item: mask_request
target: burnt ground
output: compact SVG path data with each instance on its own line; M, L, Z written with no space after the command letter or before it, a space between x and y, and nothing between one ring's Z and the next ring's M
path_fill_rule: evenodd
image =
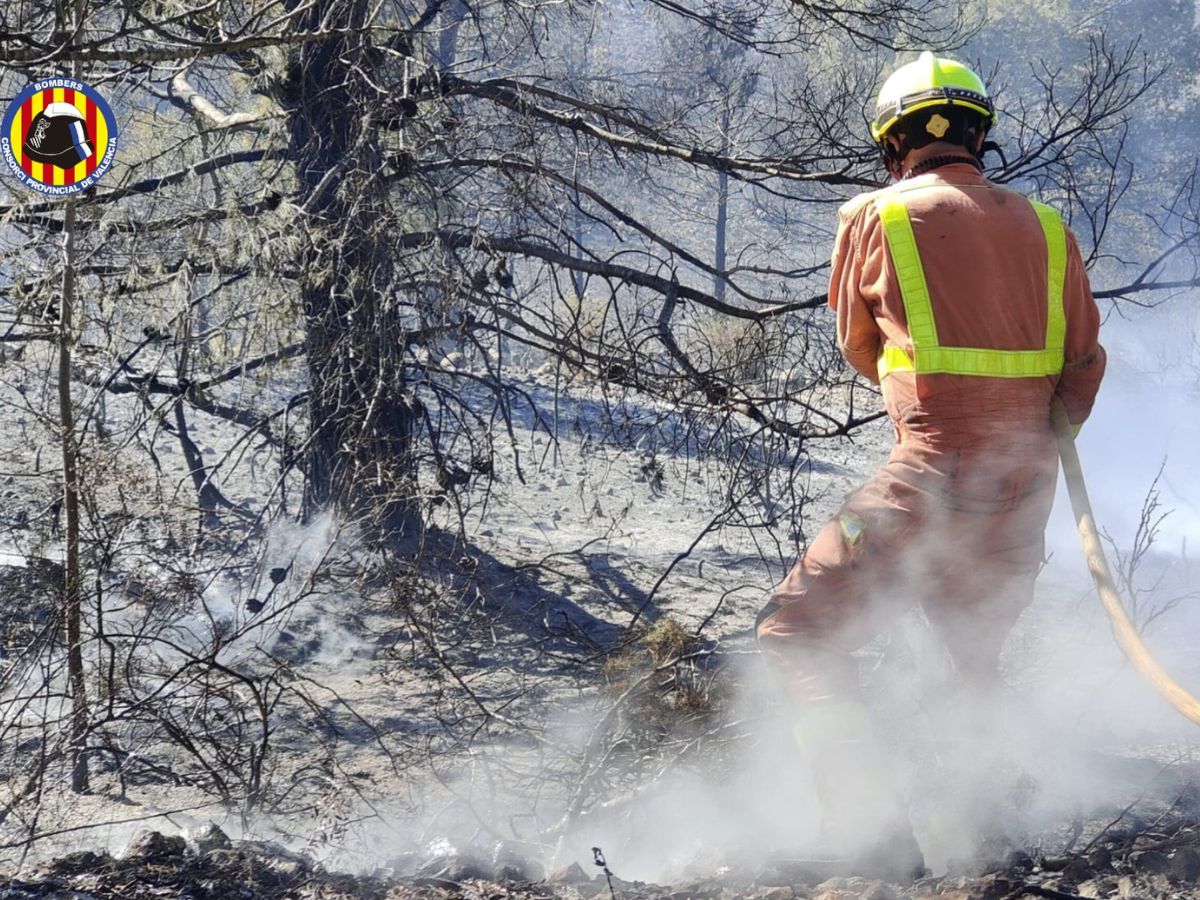
M1072 851L1053 856L1011 848L997 862L952 866L950 873L901 885L852 876L825 877L803 862L782 860L749 871L723 865L707 876L669 885L624 881L600 865L592 874L575 863L548 876L512 857L463 854L425 859L407 873L383 866L370 876L329 872L311 859L265 841L232 842L215 826L185 837L143 832L120 857L83 850L39 865L26 875L0 878L0 900L149 900L154 897L187 900L408 900L412 898L468 898L472 900L589 900L599 898L662 900L730 900L734 898L828 900L1016 900L1021 897L1157 900L1200 897L1200 819L1165 808L1152 820L1127 809L1116 821L1086 823Z
M542 727L534 713L571 712L564 724L576 755L550 769L564 795L585 784L587 806L598 806L673 754L677 731L696 740L694 754L709 756L756 706L743 710L734 679L692 660L720 641L725 657L750 652L747 635L771 578L754 542L737 528L720 533L685 560L682 555L712 517L711 484L684 455L648 479L643 460L584 439L561 439L559 466L496 481L473 567L506 571L491 582L415 604L416 618L388 606L392 596L360 597L357 576L318 595L310 589L331 553L318 529L284 528L265 551L258 575L217 589L187 608L155 599L173 600L168 588L132 591L143 571L130 563L107 595L140 635L143 623L240 626L249 650L273 654L263 684L277 668L300 673L311 694L279 709L273 787L285 793L293 775L326 760L376 786L371 801L398 793L407 785L393 767L396 759L416 760L478 726L477 703L489 701L509 720ZM662 885L625 880L620 875L644 875L615 844L609 848L612 879L590 864L549 874L484 850L448 857L381 859L371 874L342 874L275 844L147 835L118 856L101 851L46 850L52 859L0 879L0 900L7 898L240 898L516 897L579 900L594 898L884 900L1045 897L1200 898L1200 802L1145 804L1122 812L1129 789L1108 772L1092 779L1086 795L1118 806L1084 816L1074 837L1027 841L988 864L940 863L938 875L904 887L857 877L830 878L798 862L726 863L718 841L703 843L709 861ZM1006 677L1023 697L1046 696L1054 721L1070 708L1068 754L1090 745L1099 720L1108 745L1169 741L1155 704L1123 683L1128 667L1114 656L1106 624L1083 617L1072 584L1042 576L1037 603L1011 641ZM819 524L846 490L885 454L891 436L882 427L813 461L807 520ZM924 687L923 655L891 640L869 659L878 681ZM108 818L97 798L60 797L31 818L44 834ZM43 630L52 606L31 601L0 618L0 641L10 656ZM1156 651L1181 645L1169 668L1189 684L1197 683L1193 629L1174 610L1166 634L1154 634ZM623 641L637 616L661 637L677 632L704 638L696 653L665 639L629 658L597 653ZM32 598L62 577L22 555L22 567L0 578L6 597ZM547 766L525 767L535 753L493 759L474 745L470 761L517 773L513 791L546 787ZM131 790L138 803L172 809L156 773L181 767L182 754L164 751ZM256 586L275 571L292 572L261 617ZM655 820L653 805L672 803L669 790L638 807L630 818ZM313 718L302 712L353 703L355 716ZM706 701L719 712L711 727L674 728L681 717L707 722ZM537 584L511 588L509 571L538 570ZM28 761L15 740L4 747L17 773ZM436 625L443 643L433 655L419 639ZM610 758L633 763L629 774L605 763ZM335 725L351 737L322 743ZM530 455L549 452L544 442L531 444ZM589 831L585 846L609 839ZM672 675L665 689L652 674ZM285 607L289 618L269 619Z

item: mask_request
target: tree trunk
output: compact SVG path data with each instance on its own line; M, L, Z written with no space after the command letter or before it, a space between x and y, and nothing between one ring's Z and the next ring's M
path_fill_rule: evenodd
M389 539L412 540L420 529L414 446L417 410L406 389L402 359L407 336L400 324L394 295L394 272L386 227L389 217L386 188L379 178L383 164L384 111L389 100L373 85L373 56L366 35L345 34L327 41L303 44L294 54L289 69L291 106L290 137L309 237L302 294L310 391L310 437L307 450L306 511L334 507ZM332 29L352 32L363 27L369 6L364 0L329 0L312 5L298 25L302 30Z
M729 191L728 184L728 174L723 168L717 171L717 211L715 233L714 267L722 273L726 268L726 238ZM729 132L732 116L727 103L722 109L720 125L722 138L721 153L724 157L729 151ZM726 294L726 279L720 275L714 275L714 296L720 301L724 302Z
M62 249L63 270L58 335L57 395L61 439L65 524L65 544L62 610L68 655L67 670L71 707L70 727L71 787L75 793L87 793L90 788L86 748L89 714L82 646L82 606L80 560L80 454L74 416L71 383L74 336L76 198L72 196L65 204ZM73 7L65 3L57 6L55 18L58 33L66 33L70 24L70 44L82 32L86 8L84 0L75 0ZM70 74L78 79L80 62L71 62Z
M85 746L89 714L82 652L80 546L79 458L71 388L72 350L74 339L73 323L76 202L72 198L66 202L63 231L63 274L60 310L57 382L64 491L63 506L65 517L65 557L62 602L68 654L68 677L72 707L71 722L72 790L80 794L89 790L89 777Z
M574 226L574 238L581 258L582 259L585 235L584 228L584 215L576 205L572 210L572 214ZM575 269L572 273L572 282L576 299L582 303L586 286L586 276L584 272Z
M722 170L717 173L717 200L718 204L716 222L714 265L719 271L724 271L726 267L726 247L727 213L729 192L728 187L728 174ZM720 275L714 275L714 296L720 301L724 302L726 293L726 279Z

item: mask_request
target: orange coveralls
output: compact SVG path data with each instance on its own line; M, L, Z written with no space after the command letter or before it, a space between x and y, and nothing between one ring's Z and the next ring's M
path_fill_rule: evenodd
M1031 602L1057 476L1057 451L1049 411L1053 395L1061 396L1071 422L1080 424L1089 413L1105 367L1105 354L1098 342L1099 316L1076 241L1068 229L1063 306L1067 324L1062 375L1013 378L892 372L882 380L882 395L898 439L886 464L848 499L778 586L758 619L758 640L769 661L781 664L799 700L815 702L857 694L857 675L850 655L914 603L920 604L965 679L994 681L1002 643L1021 610ZM1035 212L1025 197L993 184L964 160L897 184L910 218L942 344L1006 350L1038 349L1046 343L1048 249ZM872 192L841 207L828 299L836 314L839 346L849 364L875 383L878 359L887 344L911 350L903 301Z

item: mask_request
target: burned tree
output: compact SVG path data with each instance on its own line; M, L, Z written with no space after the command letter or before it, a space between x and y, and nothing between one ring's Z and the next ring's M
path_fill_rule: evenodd
M797 4L693 10L649 6L640 20L552 5L526 13L501 1L478 9L329 0L292 6L276 17L252 3L227 3L216 16L186 13L160 21L101 5L90 13L83 45L41 53L35 13L14 24L4 54L17 70L32 71L45 60L77 59L113 85L130 83L128 110L137 110L139 60L185 60L185 66L141 93L144 102L171 101L183 116L170 127L180 168L131 160L127 185L98 193L89 203L140 217L129 233L161 247L175 271L202 272L191 332L204 332L203 346L170 375L122 361L118 378L95 377L109 391L131 388L177 397L174 406L268 428L261 414L214 402L212 391L255 368L265 374L302 355L305 381L269 418L308 411L277 447L284 468L301 467L308 512L331 505L385 533L415 535L428 509L490 469L487 430L452 386L452 353L468 354L478 389L502 412L514 398L505 368L513 352L532 362L554 358L615 388L656 397L715 423L745 421L763 439L793 442L849 432L872 416L834 411L813 389L838 376L836 354L820 341L826 226L800 210L827 211L830 200L879 183L873 153L858 125L879 64L851 47L900 47L910 34L949 47L970 34L954 5L899 5L886 16ZM1007 183L1031 177L1101 224L1122 197L1119 179L1104 199L1081 195L1073 161L1093 166L1099 140L1153 84L1153 69L1128 52L1100 43L1078 76L1056 72L1053 107L1022 106L1016 152L996 176ZM657 84L670 73L641 66L636 50L613 52L641 28L687 32L711 63L707 77L728 96L725 68L736 68L740 144L729 143L733 109L687 90L664 95ZM205 354L236 331L210 327L223 308L243 307L249 294L278 309L273 336L239 359ZM690 183L699 173L719 183L717 251L693 234ZM211 512L226 505L177 423L201 504ZM99 289L117 277L123 290L147 297L163 286L112 265L92 275ZM141 218L186 197L195 178L217 208ZM725 222L729 182L739 182L758 221ZM171 249L171 229L201 237L200 261ZM725 262L725 234L740 228L738 265ZM48 214L13 205L9 212L36 227ZM549 32L578 35L560 47L542 39ZM182 333L165 330L169 345L192 346ZM818 66L809 59L818 48L838 64ZM559 291L558 277L568 277L574 297Z
M382 46L376 46L376 26L367 19L374 6L361 0L294 5L293 27L303 32L334 31L337 37L299 44L289 55L287 70L277 92L288 119L288 154L295 164L297 223L304 233L299 290L304 317L305 351L309 383L306 489L310 509L337 505L353 518L363 518L392 537L414 539L420 524L415 448L418 407L407 385L406 353L411 336L403 320L393 245L398 220L385 176L405 151L401 145L389 159L384 142L403 133L404 120L417 112L408 92L406 56L391 45L403 47L412 38L398 27Z
M576 391L601 411L587 440L637 454L650 492L663 482L663 456L716 458L723 467L705 528L687 539L632 608L613 608L607 634L643 622L675 566L725 526L755 530L765 564L789 556L802 538L803 464L813 442L848 435L879 416L873 397L841 367L823 312L829 232L836 203L881 181L863 114L889 53L915 43L951 48L971 36L957 3L819 4L765 0L747 5L508 3L229 0L196 8L86 2L82 29L64 39L52 3L28 2L0 13L5 94L45 71L72 65L111 99L130 138L114 172L73 206L9 190L2 206L3 398L12 468L45 491L19 496L9 533L30 556L61 551L42 454L54 412L37 391L51 368L45 342L68 337L82 468L83 669L95 700L73 741L71 715L55 711L57 644L33 642L3 696L43 701L37 774L5 799L6 811L30 802L44 775L79 746L124 778L176 780L230 805L287 806L294 772L271 779L277 705L313 686L291 676L297 635L255 649L256 667L228 657L295 609L281 595L311 598L319 583L270 558L271 528L298 517L357 526L384 546L410 548L427 525L468 530L471 505L496 469L527 478L519 431L559 438L558 405ZM995 177L1040 189L1098 226L1082 231L1100 268L1109 217L1127 201L1121 144L1108 141L1155 86L1156 68L1127 50L1099 40L1077 67L1038 72L1043 83L1014 89L1010 160ZM444 730L517 726L464 686L442 644L432 600L399 578L421 652L473 703L472 718L444 717ZM1119 297L1196 278L1154 279L1155 257L1196 247L1195 196L1184 190L1160 221L1163 240L1144 276L1126 284L1113 268L1097 286ZM655 41L681 30L714 61L716 91L661 90L670 73ZM736 265L712 248L712 183L746 198L725 221ZM26 708L13 698L0 725L6 771L18 771ZM56 332L59 287L73 277L78 330ZM74 265L45 249L74 230ZM520 610L531 633L546 625L532 608ZM582 761L589 784L603 752ZM727 87L745 102L713 105ZM441 616L457 625L466 600Z

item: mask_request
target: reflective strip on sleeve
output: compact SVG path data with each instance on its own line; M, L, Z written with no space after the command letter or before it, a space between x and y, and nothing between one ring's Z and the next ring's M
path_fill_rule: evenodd
M901 347L885 346L877 364L880 379L896 371L913 371L918 374L948 374L1006 378L1035 377L1060 374L1063 365L1066 324L1063 303L1066 257L1065 229L1058 213L1046 205L1030 200L1044 232L1048 252L1047 273L1047 328L1044 348L1036 350L1004 350L970 347L944 347L940 345L924 272L907 210L898 197L885 195L875 201L899 285L913 347L912 359Z
M877 370L880 381L889 374L902 371L907 372L915 371L913 361L907 352L903 348L892 345L886 345L877 361Z

